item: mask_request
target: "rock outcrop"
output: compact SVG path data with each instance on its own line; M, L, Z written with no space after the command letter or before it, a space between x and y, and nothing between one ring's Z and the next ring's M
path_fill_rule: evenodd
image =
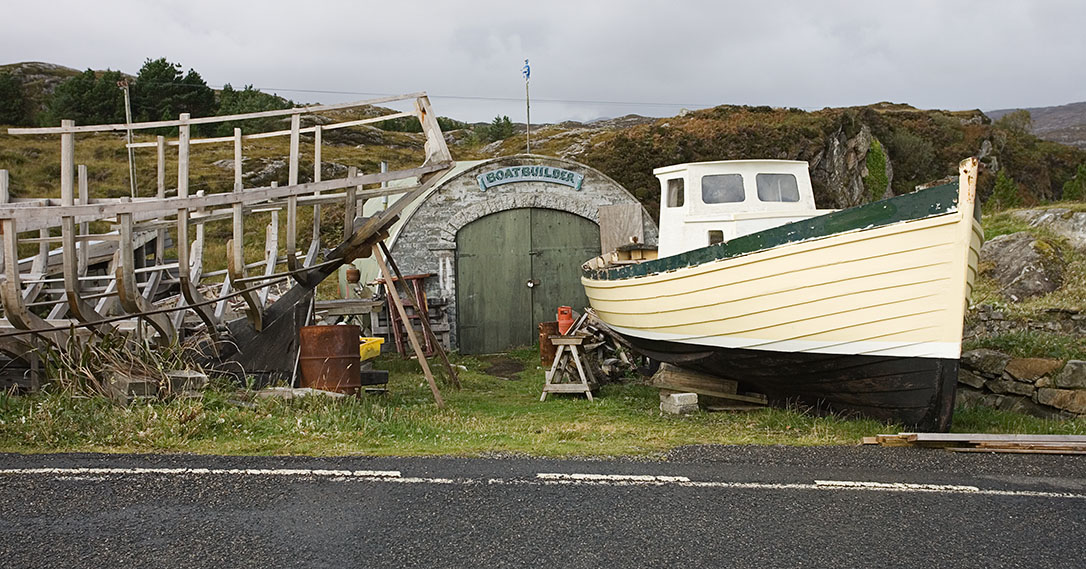
M1011 212L1012 216L1026 222L1032 227L1044 227L1064 238L1076 249L1086 251L1086 211L1073 211L1067 208L1049 208L1047 209L1030 209Z
M824 150L809 161L812 181L814 185L833 190L829 199L823 198L822 202L834 202L826 207L844 208L856 206L877 199L891 196L892 169L888 157L883 153L883 168L887 177L885 190L877 196L871 196L871 189L865 187L864 177L868 175L867 156L875 140L868 125L862 125L856 134L849 137L843 126L826 138Z
M1058 289L1062 285L1064 260L1058 247L1046 240L1038 238L1026 232L1020 232L999 236L983 244L981 251L982 272L994 279L1001 285L1001 293L1008 299L1016 302L1028 298L1043 295Z

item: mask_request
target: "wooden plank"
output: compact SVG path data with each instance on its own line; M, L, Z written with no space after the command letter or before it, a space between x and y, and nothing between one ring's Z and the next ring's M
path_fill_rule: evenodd
M344 211L344 235L349 235L353 232L356 209L357 197L357 190L360 186L347 187L345 192ZM348 171L348 179L357 177L357 167L351 166Z
M316 254L320 247L321 235L321 209L320 202L314 202L313 209L312 235L310 249L306 259L306 266L310 265L315 262ZM316 125L314 132L313 181L318 182L322 181L322 157L323 129L321 125ZM314 192L314 197L320 196L320 191Z
M417 359L427 380L438 408L444 408L444 403L435 381L424 353L412 327L408 325L405 329ZM379 246L375 243L372 248L372 253L386 282L391 284L393 294L389 295L402 321L406 323L411 322L395 288L395 282L386 263ZM402 283L406 288L406 283Z
M9 172L5 169L0 169L0 204L10 202L9 177ZM7 259L6 254L6 248L0 247L0 269L4 264L4 260ZM17 235L12 235L2 234L0 238L7 239L17 240ZM14 264L18 265L18 257L13 259Z
M271 213L271 220L266 227L265 236L265 264L264 277L269 278L274 274L278 259L278 238L279 220L277 210ZM259 292L259 298L261 306L266 306L270 287L264 287ZM245 281L237 280L239 284Z
M417 115L412 112L400 112L374 117L311 127L302 128L298 131L303 134L316 133L317 129L332 130L383 122L397 118L412 117ZM246 135L242 138L246 140L271 138L290 135L291 130L279 130ZM209 138L191 139L189 144L208 144L231 141L233 137L227 136ZM133 148L152 147L152 143L145 142L141 143L133 143L125 146ZM170 140L169 145L175 146L179 143Z
M353 177L283 187L275 186L245 190L243 197L231 192L194 196L189 196L187 192L182 196L161 199L153 198L138 198L134 200L111 202L93 199L91 204L67 206L48 200L49 205L26 206L17 204L0 204L0 218L19 217L24 230L29 231L38 227L28 222L49 221L54 225L59 216L73 216L80 220L95 221L114 217L121 213L133 213L137 222L141 220L139 214L151 213L150 218L175 210L186 208L191 210L227 206L237 203L251 203L323 191L354 187L357 195L357 186L420 176L427 177L432 174L443 173L452 167L453 163L431 163L419 167L385 173L365 174ZM404 193L413 193L431 186L423 184L404 189L396 188L366 190L363 194L368 196Z
M424 332L430 339L434 348L442 362L448 378L456 389L460 389L461 385L456 370L452 365L440 341L436 336L430 324L428 310L407 284L395 261L384 242L380 242L379 245L386 260L391 267L396 277L403 285L409 299L415 307L420 316L419 321ZM411 327L409 320L403 320L405 327Z
M615 250L619 247L633 242L644 243L644 227L642 215L643 208L640 204L635 203L631 204L620 204L600 206L598 210L601 251L604 255Z
M1038 448L1038 449L1000 448L959 447L946 447L946 450L953 452L976 453L998 453L1021 454L1043 454L1066 455L1086 455L1086 450L1059 450Z
M242 137L242 132L241 128L234 128L233 140L234 146L234 165L233 169L234 175L234 191L240 191L243 186L243 160Z
M548 393L584 393L590 395L592 391L588 385L581 383L565 383L563 384L548 384L543 387L544 391Z
M79 276L85 276L87 273L89 257L88 252L88 245L84 240L79 238L85 236L89 231L89 222L81 222L79 225L79 230L77 234L78 260L78 268ZM89 191L88 174L86 165L79 165L77 168L78 180L78 203L85 204L89 202Z
M186 124L212 124L257 118L264 118L286 116L300 111L308 114L345 109L369 105L375 105L402 100L415 99L426 96L425 92L389 96L353 102L323 105L302 106L289 109L187 119L143 122L127 124L121 123L83 126L28 128L8 128L9 135L78 133L85 132L100 132L153 129L179 127Z
M416 111L427 139L426 150L426 162L452 162L452 157L447 147L435 114L434 114L427 96L423 94L416 99ZM420 178L423 182L426 178Z
M967 433L899 433L897 436L916 442L1044 442L1067 443L1081 443L1086 444L1086 435L1056 435L1034 434L989 434Z
M285 241L287 266L290 271L296 271L300 269L297 256L297 212L298 200L297 196L289 196L287 206L287 220ZM291 117L291 129L289 149L288 184L293 186L298 184L300 151L299 147L300 141L299 129L300 125L300 115L294 113ZM293 278L300 283L303 277L302 273L293 273Z
M736 394L738 390L738 382L733 380L725 379L665 363L664 362L652 378L652 385L656 386L671 385L677 385L686 388L699 388L723 394Z

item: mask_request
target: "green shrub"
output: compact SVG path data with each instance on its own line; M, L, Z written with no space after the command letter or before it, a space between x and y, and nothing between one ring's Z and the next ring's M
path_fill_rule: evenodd
M889 184L889 180L886 171L886 155L881 144L878 140L873 138L871 146L867 152L866 161L866 165L868 173L863 179L864 188L867 189L868 201L877 201L883 197Z
M1018 206L1021 202L1018 185L1013 179L1007 176L1002 169L997 176L992 194L985 206L992 211L1001 210Z
M1062 199L1066 200L1083 201L1086 197L1086 163L1079 165L1075 175L1072 179L1065 182L1062 188Z

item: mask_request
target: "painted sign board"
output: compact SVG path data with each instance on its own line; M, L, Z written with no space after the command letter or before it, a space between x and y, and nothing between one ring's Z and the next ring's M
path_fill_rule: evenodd
M477 176L478 184L483 191L496 186L509 183L534 181L556 183L571 187L579 191L583 183L584 178L583 174L564 169L547 166L513 166L485 172Z

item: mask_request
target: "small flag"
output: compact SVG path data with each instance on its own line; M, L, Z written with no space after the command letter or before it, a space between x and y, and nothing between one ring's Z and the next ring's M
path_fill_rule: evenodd
M530 76L530 71L529 60L525 59L524 65L522 69L522 72L526 81L528 81Z

